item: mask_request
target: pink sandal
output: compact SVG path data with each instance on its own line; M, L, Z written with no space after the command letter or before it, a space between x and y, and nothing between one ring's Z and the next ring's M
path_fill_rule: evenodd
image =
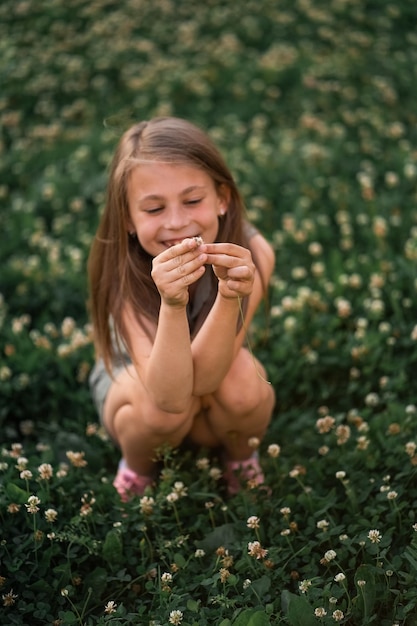
M153 478L148 476L139 475L135 472L127 467L123 458L119 463L119 467L113 482L114 486L118 492L122 501L125 502L129 501L131 497L136 495L140 496L144 494L145 489L153 483Z
M236 495L241 489L244 483L247 488L251 489L264 483L265 478L259 462L259 458L256 451L252 456L245 460L231 461L233 460L226 460L225 465L224 478L227 484L227 490L230 495Z

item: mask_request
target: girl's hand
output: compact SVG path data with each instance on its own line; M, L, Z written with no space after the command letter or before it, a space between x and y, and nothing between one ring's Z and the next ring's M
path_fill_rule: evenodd
M215 243L213 244L204 244L203 249L207 258L206 263L212 264L213 270L219 281L219 293L225 298L234 298L248 296L252 291L255 274L255 267L251 254L249 250L238 245L229 243Z
M152 268L151 275L160 294L163 301L170 306L186 306L188 302L189 296L188 287L199 279L203 275L205 270L204 266L207 262L207 255L199 249L199 242L192 238L187 238L180 243L171 247L154 258Z

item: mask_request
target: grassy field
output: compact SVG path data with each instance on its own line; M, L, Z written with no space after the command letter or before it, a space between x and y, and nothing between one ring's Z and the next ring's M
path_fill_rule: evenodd
M244 2L177 0L3 0L0 7L0 524L0 623L9 625L123 625L242 626L335 624L391 626L417 624L417 383L417 185L417 11L413 0L249 0ZM161 477L156 489L122 507L112 484L119 454L99 426L86 384L93 357L87 307L86 259L104 199L108 163L120 135L131 123L157 115L178 115L204 126L222 150L243 192L250 218L274 245L277 261L268 304L258 315L250 336L252 348L265 364L278 398L274 419L260 453L271 495L254 488L227 499L220 476L221 465L205 452L161 450Z

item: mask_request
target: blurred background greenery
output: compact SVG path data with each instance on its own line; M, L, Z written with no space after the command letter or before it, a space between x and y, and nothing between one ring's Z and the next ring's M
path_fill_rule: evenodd
M272 315L267 333L262 315L253 338L276 386L280 410L316 405L318 400L337 399L344 411L378 387L381 377L396 374L392 392L405 401L414 378L415 348L410 336L415 321L417 237L416 186L416 76L417 58L416 11L414 1L384 2L373 0L250 0L243 2L176 0L71 1L55 0L4 0L0 8L0 246L2 310L2 402L0 417L13 437L20 419L53 420L76 415L93 417L85 382L92 356L86 308L86 258L104 198L107 165L118 137L132 122L160 114L187 117L207 129L222 150L243 191L249 215L277 248L277 266L271 295ZM366 340L358 339L358 320L367 320ZM69 316L75 324L66 338L61 326ZM342 314L340 299L348 301ZM388 324L381 337L381 322Z

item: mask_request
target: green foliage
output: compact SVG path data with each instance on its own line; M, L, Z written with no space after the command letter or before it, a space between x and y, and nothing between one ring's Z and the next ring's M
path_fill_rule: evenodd
M413 0L393 2L325 0L176 1L3 0L0 9L0 423L2 443L0 461L0 622L12 625L101 625L263 626L269 624L414 625L417 621L416 419L415 372L417 357L416 295L417 229L416 86L417 41ZM278 255L269 301L270 315L258 314L250 339L255 352L266 366L277 396L276 413L260 453L270 493L253 488L228 499L215 470L222 467L214 456L197 465L194 452L162 453L160 480L145 496L122 506L112 485L118 454L98 423L87 386L94 353L87 311L86 261L105 193L107 166L120 133L134 121L166 113L186 117L208 129L226 157L243 192L251 219L268 236ZM173 504L166 496L182 493Z

